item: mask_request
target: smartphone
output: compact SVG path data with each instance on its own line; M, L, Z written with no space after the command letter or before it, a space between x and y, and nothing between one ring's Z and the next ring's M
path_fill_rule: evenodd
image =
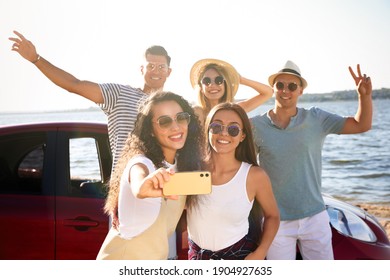
M190 195L207 194L211 193L212 186L211 181L211 176L210 172L204 171L193 171L191 172L177 172L171 176L169 182L164 183L163 192L164 195Z

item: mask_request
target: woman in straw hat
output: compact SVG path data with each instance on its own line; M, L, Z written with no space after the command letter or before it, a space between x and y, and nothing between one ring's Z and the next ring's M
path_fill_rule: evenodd
M207 58L196 62L191 69L190 74L190 80L192 86L198 94L198 99L199 105L195 107L195 112L203 124L205 119L205 118L210 110L216 105L223 102L232 102L240 84L250 87L257 91L259 94L246 100L241 101L237 103L247 112L250 112L265 102L272 97L273 91L271 87L262 83L248 79L239 75L235 68L230 64L222 60Z

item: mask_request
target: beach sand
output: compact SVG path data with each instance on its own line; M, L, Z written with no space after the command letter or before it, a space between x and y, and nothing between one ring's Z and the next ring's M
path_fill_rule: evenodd
M357 206L363 209L369 213L375 216L381 224L385 229L390 240L390 206L379 205L369 204L358 204L355 206Z

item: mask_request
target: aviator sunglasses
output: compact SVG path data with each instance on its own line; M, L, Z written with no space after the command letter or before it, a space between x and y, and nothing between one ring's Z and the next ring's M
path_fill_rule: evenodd
M167 64L159 64L149 63L146 65L146 69L149 71L154 71L156 68L158 71L159 72L168 72L169 67L168 66Z
M185 112L181 112L176 114L175 118L170 117L165 115L158 118L156 122L161 129L168 129L172 126L174 121L179 125L182 126L186 126L190 123L190 119L191 115L189 113Z
M228 134L233 137L237 136L242 129L237 125L235 124L227 125L223 125L219 123L211 123L209 126L209 131L213 134L221 134L225 127L226 129Z
M201 81L202 84L206 86L212 85L210 84L213 82L211 78L209 77L204 77ZM221 85L224 81L224 80L223 76L217 76L216 78L215 76L214 83L217 85Z
M292 92L296 90L298 86L296 83L291 83L287 84L287 86L288 90ZM279 81L279 82L276 83L276 88L279 90L284 90L285 86L285 84L284 83Z

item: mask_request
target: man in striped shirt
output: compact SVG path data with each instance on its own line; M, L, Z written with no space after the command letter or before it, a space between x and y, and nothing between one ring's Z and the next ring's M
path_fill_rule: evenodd
M14 31L17 36L8 39L13 41L12 50L18 52L22 57L31 62L49 79L58 86L72 93L75 93L97 103L107 116L108 120L108 128L109 140L113 158L112 171L117 162L129 133L133 130L138 111L139 104L151 93L163 89L165 83L171 72L170 63L171 59L166 50L161 46L152 46L145 50L145 61L140 69L144 79L144 83L143 88L137 88L126 85L111 83L99 84L94 82L78 79L69 73L55 66L38 54L33 43L26 39L21 33ZM170 247L169 258L176 258L175 234L170 239ZM112 225L118 228L118 220L117 213L111 213Z
M170 63L171 58L163 47L159 46L152 46L145 51L145 61L141 68L141 73L144 78L144 83L143 88L135 88L130 86L111 83L105 84L99 84L94 82L78 79L69 73L55 66L38 54L34 45L19 32L13 31L18 36L9 38L13 43L12 50L18 52L22 57L31 62L49 79L58 86L68 91L82 96L98 104L108 118L108 129L110 145L113 157L113 168L114 168L129 133L133 129L138 110L138 105L152 92L163 89L166 80L169 76L171 72Z

